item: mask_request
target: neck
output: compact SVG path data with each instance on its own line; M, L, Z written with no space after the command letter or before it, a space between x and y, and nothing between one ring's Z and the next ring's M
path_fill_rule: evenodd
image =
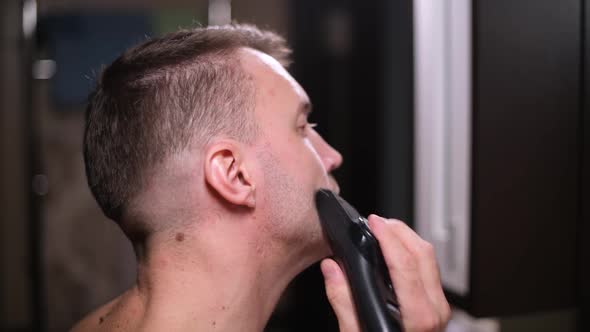
M271 315L281 295L291 280L316 260L305 252L282 247L273 243L260 234L260 230L247 225L251 221L227 222L202 222L200 229L165 235L155 235L146 243L144 256L139 249L138 280L136 290L144 305L145 326L155 330L163 323L166 330L262 331Z

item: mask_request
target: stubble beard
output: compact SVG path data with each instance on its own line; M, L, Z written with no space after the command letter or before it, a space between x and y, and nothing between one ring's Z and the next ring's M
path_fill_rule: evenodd
M267 151L260 156L265 173L266 195L265 199L268 209L267 231L271 238L291 253L299 253L300 258L315 261L326 256L327 246L314 204L313 197L314 193L310 193L290 175L282 169L278 159L271 152Z

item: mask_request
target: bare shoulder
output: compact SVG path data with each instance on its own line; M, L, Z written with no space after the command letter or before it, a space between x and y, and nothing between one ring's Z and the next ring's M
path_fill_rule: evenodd
M87 315L81 320L77 323L71 328L70 332L102 331L110 330L110 328L106 326L108 324L103 324L107 316L111 314L124 295L121 295L116 298L105 304Z

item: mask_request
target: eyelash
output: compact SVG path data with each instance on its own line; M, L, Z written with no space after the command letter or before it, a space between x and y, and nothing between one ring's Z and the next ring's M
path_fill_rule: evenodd
M317 123L307 123L304 125L299 127L299 128L303 134L304 131L305 133L305 128L306 130L309 126L309 128L313 128L317 127Z

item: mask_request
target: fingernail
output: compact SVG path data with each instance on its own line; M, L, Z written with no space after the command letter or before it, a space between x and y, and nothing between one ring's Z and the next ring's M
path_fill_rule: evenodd
M378 222L381 223L386 223L387 221L388 220L380 216L375 214L370 214L372 215L369 215L368 219L373 219Z
M375 230L379 228L383 222L383 220L376 215L372 214L368 216L368 223L371 230Z
M375 214L370 214L368 217L368 219L379 218L379 216Z
M332 279L336 276L337 272L334 266L327 261L323 261L320 266L325 279L327 280Z

